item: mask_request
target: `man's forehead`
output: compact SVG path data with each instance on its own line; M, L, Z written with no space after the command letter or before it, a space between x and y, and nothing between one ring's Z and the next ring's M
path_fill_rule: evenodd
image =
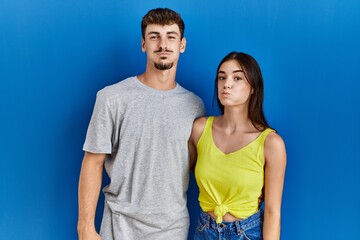
M149 24L146 29L146 31L145 33L147 34L151 32L166 33L171 32L180 34L180 30L177 24L164 25L154 24Z

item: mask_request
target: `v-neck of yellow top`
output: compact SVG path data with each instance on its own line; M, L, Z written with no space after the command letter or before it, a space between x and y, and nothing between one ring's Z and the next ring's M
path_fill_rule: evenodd
M260 140L260 137L265 131L259 133L259 134L256 138L245 145L239 149L228 153L224 153L215 143L213 136L213 127L212 129L213 123L214 117L213 117L210 123L211 123L210 129L210 133L211 141L216 150L220 152L223 155L230 155L235 154L242 151L242 150L247 148L248 146L253 144L254 142L258 141L259 138Z

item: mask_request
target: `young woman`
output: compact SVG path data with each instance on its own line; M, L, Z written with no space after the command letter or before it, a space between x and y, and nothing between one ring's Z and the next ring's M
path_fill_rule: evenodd
M280 221L281 203L286 162L286 152L283 140L268 124L263 113L263 80L259 65L254 58L247 54L239 52L230 52L220 63L217 70L215 82L215 93L222 115L199 118L194 123L189 144L192 167L196 161L195 172L196 179L199 189L199 202L202 209L194 239L260 239L271 240L280 239ZM266 200L264 210L260 209L259 201L262 197Z

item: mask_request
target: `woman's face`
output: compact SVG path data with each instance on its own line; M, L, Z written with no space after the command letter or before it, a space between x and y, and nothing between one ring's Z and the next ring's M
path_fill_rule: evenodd
M247 107L249 103L250 96L254 90L251 86L245 76L245 72L244 71L236 60L230 60L225 62L220 66L217 79L218 93L218 97L222 105L225 107L243 106Z

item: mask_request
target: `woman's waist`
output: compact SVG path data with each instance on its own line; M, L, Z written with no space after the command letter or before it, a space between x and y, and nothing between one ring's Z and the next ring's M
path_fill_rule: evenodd
M256 202L252 204L225 204L227 203L219 204L207 204L203 202L200 202L200 206L202 210L214 219L215 219L219 222L220 221L232 222L236 221L240 221L247 218L255 213L260 209L261 205L261 201L259 198L258 202Z
M225 219L221 222L217 222L216 219L207 212L202 211L200 212L200 216L198 220L202 225L206 225L210 227L211 228L222 228L226 227L231 228L243 229L243 230L255 224L260 223L263 221L263 211L261 208L260 210L248 217L244 219L238 220L231 219L225 220ZM227 221L229 220L235 220L233 221ZM235 218L237 217L233 216L231 216Z
M222 220L225 222L231 222L240 221L244 219L245 218L240 218L236 217L230 213L229 212L227 213L223 216L222 215ZM215 211L207 211L209 212L205 212L215 220L217 219L217 217L215 213L213 212Z

